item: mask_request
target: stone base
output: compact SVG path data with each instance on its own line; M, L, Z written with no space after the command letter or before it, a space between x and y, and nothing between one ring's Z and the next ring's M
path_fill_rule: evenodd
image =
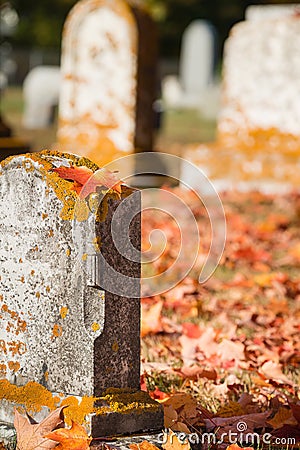
M242 148L237 145L230 148L224 146L217 141L216 143L191 146L187 147L182 155L183 158L191 162L201 170L210 180L218 191L233 189L243 191L258 190L268 194L288 192L292 189L300 187L300 174L298 169L300 166L300 152L263 146L255 149L248 149ZM181 173L180 181L194 188L198 188L205 193L205 186L199 186L199 178L194 171L189 174L189 168L185 166Z
M91 435L94 437L117 436L128 435L136 433L141 433L153 431L161 431L164 426L164 420L163 407L157 402L150 398L147 392L139 391L128 391L120 389L112 389L107 391L105 396L101 397L96 404L98 411L91 418Z
M164 425L164 417L162 405L150 398L147 392L124 389L111 389L106 392L104 396L99 398L95 404L95 412L87 415L85 418L85 426L88 434L94 438L122 436L153 431L162 432ZM14 419L14 409L18 406L23 406L3 399L0 403L0 424L3 423L3 430L7 427L12 427ZM40 422L47 417L50 412L48 408L44 407L37 413L33 414L29 411L30 415L38 422ZM3 437L0 428L0 442ZM82 398L76 397L80 404Z
M124 414L120 413L113 413L103 416L96 416L92 417L91 432L92 430L92 437L118 436L137 433L142 433L154 431L159 431L163 429L163 410L159 410L154 412L141 411Z

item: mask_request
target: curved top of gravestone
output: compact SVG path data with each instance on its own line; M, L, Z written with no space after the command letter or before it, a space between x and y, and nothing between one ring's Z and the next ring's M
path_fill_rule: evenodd
M86 273L79 257L77 248L72 236L72 221L79 197L73 188L74 182L60 178L52 169L66 165L85 166L95 171L98 167L85 158L80 158L74 155L46 151L36 154L26 154L9 158L2 162L0 168L0 254L1 268L0 291L0 305L1 315L0 340L4 349L0 356L0 378L5 378L15 384L22 385L30 381L39 382L53 392L62 392L77 395L89 395L93 394L94 340L101 335L104 324L104 292L88 286Z
M223 86L223 102L219 124L219 130L222 135L241 135L242 130L246 130L247 134L263 130L264 135L268 138L280 133L290 140L299 136L299 130L300 110L299 105L300 83L299 73L300 67L300 18L298 14L271 19L267 18L259 22L253 21L245 21L234 25L225 46Z
M134 145L136 110L138 34L137 24L131 6L124 0L84 0L77 3L70 12L65 23L63 34L62 57L62 86L59 103L59 121L58 138L60 145L64 148L75 148L76 152L88 154L95 160L109 162L113 156L133 151Z

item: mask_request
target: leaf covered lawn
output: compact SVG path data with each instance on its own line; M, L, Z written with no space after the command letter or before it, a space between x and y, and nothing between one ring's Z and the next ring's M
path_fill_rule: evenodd
M198 271L194 270L185 280L170 291L152 298L142 298L142 355L143 365L142 386L151 392L152 397L163 402L165 409L165 424L167 428L188 433L210 431L219 434L230 429L234 430L239 421L245 422L248 432L269 433L274 437L284 438L293 437L299 442L300 438L300 364L300 196L294 192L288 195L266 195L255 192L245 194L230 192L221 196L225 208L227 223L227 242L221 262L212 278L204 285L197 284ZM161 263L155 264L158 272L174 261L173 250L177 240L174 220L148 213L144 218L144 243L151 228L160 228L168 231L169 243ZM210 231L205 211L192 193L175 190L192 209L199 225L203 253L208 250L210 243Z

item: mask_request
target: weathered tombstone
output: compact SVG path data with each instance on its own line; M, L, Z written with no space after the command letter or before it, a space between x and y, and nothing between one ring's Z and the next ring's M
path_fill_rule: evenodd
M36 129L48 127L51 123L54 109L58 104L60 85L61 78L60 73L60 68L53 66L40 66L31 70L26 77L23 84L24 107L23 122L24 127L30 129Z
M209 87L213 84L214 76L216 34L212 25L208 22L204 20L194 20L186 29L183 35L181 49L179 73L179 77L169 76L164 81L164 98L170 106L189 108L199 108L202 104L202 99Z
M273 5L252 5L246 8L245 15L245 20L257 21L269 19L281 18L284 16L288 16L294 13L299 12L299 4L275 4Z
M71 405L65 411L67 419L87 423L94 437L123 434L162 428L163 416L160 406L140 390L140 261L136 258L125 258L116 247L112 227L112 218L117 210L118 233L124 249L130 244L135 247L127 252L129 256L140 248L140 203L139 192L123 186L120 196L109 190L100 205L96 201L100 194L92 194L84 200L79 198L72 182L60 178L53 169L59 167L86 166L94 171L98 168L88 160L71 155L45 151L40 153L23 155L7 159L1 164L0 185L0 260L1 264L0 335L0 421L13 422L13 406L20 405L38 420L60 405ZM133 219L127 230L125 224L128 213ZM111 269L118 272L113 281L109 279ZM108 291L109 280L114 283L112 290Z
M64 28L62 48L62 86L59 107L59 119L58 142L59 148L69 149L90 158L102 166L118 157L137 151L151 151L153 142L154 115L153 106L156 90L156 60L157 56L156 33L153 21L144 11L122 0L84 0L75 5L68 17Z
M223 75L223 101L218 123L218 132L217 141L210 145L201 145L188 150L185 156L198 166L203 168L212 179L217 180L224 186L223 180L229 181L228 185L243 188L261 188L268 191L287 189L291 186L299 186L300 182L299 171L294 168L300 164L300 109L299 105L300 89L300 14L291 14L275 18L244 21L234 26L226 43L225 48Z
M252 147L260 146L266 143L272 148L280 150L280 147L300 151L300 132L299 128L300 114L299 102L300 88L300 18L297 14L277 19L260 20L259 24L255 21L246 21L239 24L234 27L226 44L224 64L223 94L224 98L218 127L220 139L232 141L236 144Z

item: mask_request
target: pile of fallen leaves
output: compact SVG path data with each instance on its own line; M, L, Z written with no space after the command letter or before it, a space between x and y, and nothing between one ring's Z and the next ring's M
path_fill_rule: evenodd
M170 291L152 298L142 298L142 350L143 370L141 384L143 389L149 391L151 396L163 404L165 413L165 427L169 430L162 448L188 450L194 446L187 441L181 442L172 432L193 433L202 438L207 432L216 437L212 442L203 441L203 448L239 450L239 446L229 442L229 432L238 432L239 444L250 445L244 439L246 433L261 437L267 435L270 443L259 441L246 448L299 448L300 436L300 400L299 393L300 367L300 196L296 194L269 196L258 193L243 194L233 192L222 195L227 221L227 243L221 263L212 278L203 287L197 283L198 271L194 271L181 283ZM42 448L74 449L101 448L113 448L113 445L92 442L81 426L74 424L71 429L63 427L63 410L59 409L40 424L16 413L16 426L18 433L18 450L28 450ZM162 228L170 238L162 259L155 262L155 270L160 273L172 264L177 255L174 251L176 231L173 220L147 213L144 224L144 246L147 246L149 229ZM176 190L192 210L199 226L203 254L208 251L211 239L205 209L192 193ZM133 450L152 450L158 448L147 441L130 445Z
M118 450L114 447L104 443L91 445L92 438L88 436L83 426L77 424L73 422L71 428L65 428L63 417L63 411L65 407L57 409L48 415L44 420L39 423L35 422L29 415L23 416L16 409L14 423L17 434L16 450L37 450L46 449L50 450L54 448L58 450L87 450L90 448L105 450ZM191 446L187 437L182 436L178 436L170 430L163 432L163 442L161 448L164 450L190 450ZM148 441L144 440L139 443L128 444L131 450L158 450L160 449ZM226 447L229 450L238 450L242 448L237 445L231 445ZM5 448L0 442L0 449Z
M173 430L191 433L213 432L220 435L230 429L234 430L238 422L243 422L249 433L271 433L274 444L276 438L294 438L299 446L300 436L300 403L299 398L300 364L300 196L296 194L282 195L264 195L260 193L245 193L229 192L222 195L227 221L227 243L221 263L213 276L206 284L201 286L197 283L198 271L193 272L180 284L170 291L156 297L142 299L142 330L143 388L150 390L152 397L162 401L165 407L165 425ZM191 208L197 220L200 232L203 254L209 249L211 236L205 210L192 193L176 191ZM171 265L174 260L172 240L172 231L177 225L170 219L159 222L159 218L149 213L146 218L145 232L155 228L168 229L171 243L164 252L164 260L156 263L158 272L166 265L166 260Z

